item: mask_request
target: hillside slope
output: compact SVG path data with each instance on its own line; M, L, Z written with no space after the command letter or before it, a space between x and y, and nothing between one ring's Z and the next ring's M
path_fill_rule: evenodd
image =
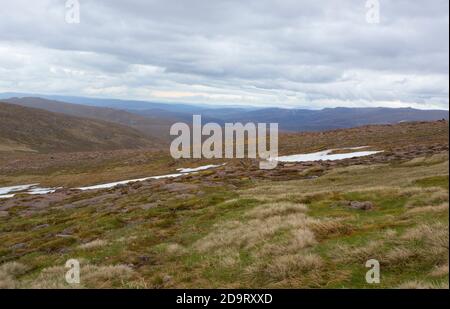
M71 116L45 111L40 109L25 107L4 103L0 103L0 150L12 151L16 150L46 152L62 152L140 148L151 148L159 146L156 142L149 139L137 130L113 123Z
M146 113L149 115L144 116L118 109L106 107L100 107L77 104L51 100L35 97L26 97L20 98L14 97L2 100L2 101L7 103L21 105L21 106L38 108L53 112L61 113L73 116L90 118L95 119L112 122L131 127L141 132L152 139L166 139L168 135L169 129L171 124L177 121L177 120L170 117L160 117L160 115L155 115L155 117L151 117L151 113Z
M81 282L76 288L392 288L448 288L449 221L448 216L448 122L441 121L433 123L404 123L396 125L374 126L320 133L290 134L295 140L280 138L280 145L295 147L296 153L319 146L307 144L313 139L326 148L368 145L384 152L369 156L336 161L280 163L274 170L260 170L255 160L216 160L226 165L174 178L150 179L105 189L83 191L69 189L64 180L72 179L85 172L85 182L95 184L174 172L180 167L197 167L210 163L203 160L166 160L150 154L147 161L142 155L130 154L137 161L121 160L123 167L111 162L106 166L84 168L81 162L72 168L62 167L41 169L42 185L66 187L50 194L37 195L17 194L11 198L0 199L0 275L0 286L11 288L74 288L64 280L66 260L81 257ZM381 281L377 285L366 282L366 261L375 259L381 263ZM20 173L12 185L41 182L32 175ZM142 176L127 174L125 169L136 165ZM110 178L100 181L97 177L101 174ZM20 267L23 271L18 274L11 271ZM45 155L38 155L43 162Z

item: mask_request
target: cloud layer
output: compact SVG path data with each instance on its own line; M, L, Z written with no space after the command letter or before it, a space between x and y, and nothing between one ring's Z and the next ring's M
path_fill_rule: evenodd
M0 29L0 91L14 91L142 99L156 101L303 107L316 108L339 106L408 106L422 108L448 108L449 57L448 0L436 0L427 2L400 0L392 1L380 0L380 24L371 24L366 21L366 0L343 1L257 0L199 1L80 0L80 24L70 24L65 21L66 9L64 0L17 0L1 2Z

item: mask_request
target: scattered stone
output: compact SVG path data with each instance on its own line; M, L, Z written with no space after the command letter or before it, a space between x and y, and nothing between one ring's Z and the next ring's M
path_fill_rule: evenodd
M73 235L65 234L57 234L54 236L62 238L69 238L73 237Z
M20 249L26 247L26 244L24 243L16 243L18 244L13 244L15 245L11 246L11 249L16 250L16 249Z
M350 208L364 210L369 210L373 209L373 203L369 201L362 201L364 202L356 201L351 201L349 205Z
M7 211L0 211L0 217L5 217L9 216L9 212Z

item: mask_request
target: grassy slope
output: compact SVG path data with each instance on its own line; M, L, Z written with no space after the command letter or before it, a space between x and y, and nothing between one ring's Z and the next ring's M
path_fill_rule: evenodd
M24 107L0 102L0 150L30 150L42 152L84 151L133 148L154 147L157 143L146 137L136 130L120 125L107 122L69 116L33 108Z
M14 98L2 100L7 103L21 105L21 106L38 108L52 112L65 114L70 116L90 118L105 121L111 122L134 128L150 138L167 139L169 130L171 124L177 122L177 120L169 117L155 117L149 118L122 110L104 107L99 107L68 103L50 100L34 97L26 97L24 98Z
M360 146L366 144L390 151L399 147L393 160L374 164L376 157L351 166L339 165L323 171L315 179L303 179L308 170L290 171L280 165L277 171L289 177L277 178L249 168L239 162L230 162L224 167L179 179L144 182L97 192L63 192L45 196L20 196L0 203L0 287L69 287L64 281L64 262L71 257L81 259L81 287L333 287L448 287L448 147L417 155L419 146L448 145L448 122L425 124L404 124L396 126L380 126L319 134L292 135L281 138L283 153L316 150L320 147ZM53 160L36 155L36 162L24 167L31 157L0 159L2 166L11 167L11 172L6 174L9 181L47 180L46 184L86 184L140 176L171 172L177 167L201 165L205 162L187 161L175 162L163 154L127 152L118 153L93 155L88 153L77 159L64 158ZM365 261L374 257L381 262L381 285L368 285L365 281ZM370 201L375 205L372 211L355 210L344 206L344 200ZM406 160L401 158L411 144L415 147Z
M170 192L164 184L143 184L111 190L100 200L95 200L97 193L87 192L73 196L41 212L22 213L26 206L18 204L11 210L11 218L0 218L0 258L4 264L0 268L4 275L0 285L24 287L66 287L63 278L65 261L70 258L82 259L82 286L91 287L335 287L448 287L448 155L436 155L403 163L343 167L334 169L318 179L271 182L262 180L230 179L223 183L224 179L201 181L215 172L207 171L200 177L188 177L177 182L191 185L186 192ZM366 269L363 264L370 258L376 258L381 262L382 280L380 285L367 285L364 280ZM342 200L370 200L376 207L371 211L354 210L339 205ZM78 207L58 207L64 205L78 205Z

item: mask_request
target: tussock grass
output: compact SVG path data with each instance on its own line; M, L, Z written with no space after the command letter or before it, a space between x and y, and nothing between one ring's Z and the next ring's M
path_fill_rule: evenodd
M273 236L278 232L284 229L299 228L304 228L310 220L306 215L301 213L299 214L292 214L285 216L274 216L263 219L252 219L244 222L238 221L231 221L216 226L214 231L198 241L194 246L199 250L205 252L216 248L233 246L240 248L244 247L249 248L256 246L260 242L265 240Z
M370 240L367 244L363 245L352 245L338 244L329 252L330 258L334 260L339 263L350 263L352 262L361 264L370 259L379 259L383 250L384 242L381 240Z
M18 283L17 277L24 274L28 269L29 268L25 265L21 263L13 261L14 262L3 263L5 264L0 265L0 289L10 289L17 288L19 285L19 281Z
M430 272L430 276L434 277L438 277L447 276L448 278L449 272L449 265L447 260L447 264L437 266Z
M396 265L404 263L407 263L409 259L410 260L418 256L418 252L415 251L415 250L400 246L394 248L387 252L385 256L383 258L383 263L388 264L392 264Z
M444 203L436 206L429 206L417 207L410 209L406 211L406 214L414 214L427 213L431 213L448 212L449 208L449 204L448 203Z
M409 281L401 284L397 287L400 289L447 289L449 288L448 283L432 283L415 280L411 281Z
M307 206L303 204L294 203L290 202L276 202L274 203L269 203L265 204L260 207L255 208L250 211L246 213L246 216L252 218L260 218L260 219L278 215L281 216L294 213L301 212L307 212Z
M54 266L43 269L36 278L24 282L24 287L39 289L43 288L48 289L77 288L88 288L92 287L101 288L110 288L117 287L123 284L124 281L129 281L132 279L137 277L135 272L127 265L114 265L98 266L89 264L85 265L82 264L80 270L80 284L70 284L66 282L65 275L68 269L62 266Z
M251 266L246 269L246 273L253 274L258 273L259 275L272 282L278 282L306 275L305 273L317 271L324 265L322 259L319 255L308 253L304 254L298 253L300 254L290 254L277 257L276 261L266 262L261 262Z
M167 244L165 251L170 255L181 255L186 253L186 248L179 244L175 243L169 243L170 244Z
M99 239L91 241L90 242L79 245L78 248L83 249L91 249L101 247L107 245L108 243L107 241Z
M426 245L438 248L447 249L448 251L449 245L449 227L443 223L437 222L433 224L421 224L415 227L409 229L399 238L401 239L411 241L422 241Z

